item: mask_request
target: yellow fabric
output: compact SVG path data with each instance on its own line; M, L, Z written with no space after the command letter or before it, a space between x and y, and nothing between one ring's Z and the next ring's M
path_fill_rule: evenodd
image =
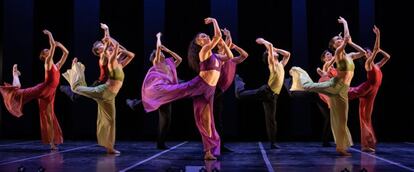
M73 67L63 74L64 78L68 81L71 86L73 92L91 98L96 101L98 105L97 126L97 136L98 144L107 148L113 148L115 141L115 120L116 116L115 99L117 93L114 93L108 90L109 85L103 84L93 87L87 87L84 76L84 66L79 62L71 66Z
M273 67L275 68L274 70L270 70L270 75L268 81L268 85L273 92L273 93L278 94L280 94L281 89L283 85L284 77L285 73L283 64L279 63L275 63L277 64Z

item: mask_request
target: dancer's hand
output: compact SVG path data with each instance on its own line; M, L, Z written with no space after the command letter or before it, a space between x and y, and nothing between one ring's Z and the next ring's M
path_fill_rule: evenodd
M109 28L106 24L102 23L100 23L101 28L104 30L108 30Z
M51 35L51 32L49 30L45 29L44 28L43 33L47 35Z
M343 18L344 17L339 16L338 21L338 23L344 24L348 22Z
M230 31L225 28L221 30L226 37L232 36L231 35Z
M209 24L212 23L217 22L216 19L209 17L204 19L205 24Z
M374 25L373 31L376 35L380 35L380 30Z
M262 38L257 38L256 41L256 43L261 44L265 44L267 41Z
M162 35L161 31L160 33L159 31L156 35L157 38L160 38Z

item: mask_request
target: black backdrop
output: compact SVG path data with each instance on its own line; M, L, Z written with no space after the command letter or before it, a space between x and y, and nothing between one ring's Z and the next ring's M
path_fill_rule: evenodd
M197 75L187 67L186 54L188 44L197 32L207 32L212 34L212 27L203 25L203 19L208 16L217 17L220 25L228 28L232 31L235 42L251 54L244 63L238 67L238 72L245 80L248 88L256 88L267 81L267 67L260 61L264 48L255 44L256 37L263 37L273 42L275 46L292 52L292 57L285 71L294 65L302 66L316 80L316 67L321 65L319 57L331 37L342 31L342 26L335 20L341 15L348 20L353 40L363 46L373 47L374 35L371 30L374 23L381 29L381 47L392 55L391 59L383 68L384 77L382 86L377 96L373 116L373 123L380 141L405 141L414 140L413 92L410 86L414 79L410 69L413 61L410 52L413 38L412 29L407 25L411 21L404 11L409 6L407 2L397 4L391 1L325 0L301 0L281 1L261 0L251 1L229 0L225 1L215 0L146 0L142 1L76 0L72 1L34 0L3 0L0 6L2 10L1 17L0 80L11 82L11 68L14 63L19 64L22 73L21 80L23 87L31 86L43 80L44 74L42 63L37 59L41 48L48 46L47 37L42 34L42 29L47 28L54 34L55 39L63 43L70 51L69 58L62 71L69 67L71 59L76 56L87 65L86 76L90 84L98 75L97 58L93 56L90 50L94 41L103 36L98 23L103 22L109 25L112 36L130 50L136 53L136 59L125 69L126 75L124 85L117 98L117 140L152 140L156 138L157 118L156 112L147 114L141 109L137 112L130 111L125 104L125 99L139 97L141 84L149 65L148 57L155 44L155 33L162 31L164 44L181 55L185 60L178 70L178 74L181 79L188 80ZM278 139L288 141L295 140L302 141L320 139L323 118L314 106L301 100L290 99L287 95L286 90L282 90L278 104ZM224 117L225 137L229 140L261 140L266 138L263 110L260 102L244 101L236 101L233 96L234 90L232 86L226 94ZM66 139L95 139L96 105L92 100L82 99L75 103L70 102L67 97L58 91L56 97L55 111ZM40 137L39 120L37 102L33 101L24 108L25 116L16 119L7 112L2 104L0 118L0 139L36 139ZM194 124L191 99L174 102L172 128L169 139L200 139ZM358 100L350 103L349 125L354 140L359 140ZM356 61L356 72L352 85L358 84L365 80L365 73L362 67L363 61ZM61 86L68 83L61 77Z

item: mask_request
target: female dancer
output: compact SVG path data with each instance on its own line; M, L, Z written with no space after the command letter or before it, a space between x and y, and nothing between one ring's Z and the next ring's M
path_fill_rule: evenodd
M266 60L270 74L269 79L267 84L257 89L251 90L246 90L244 87L245 84L240 77L236 74L235 83L236 98L244 99L245 98L256 98L263 101L262 102L265 114L266 126L268 138L270 142L270 149L277 149L280 147L276 145L276 134L277 130L276 115L277 99L283 85L284 75L285 71L284 70L285 65L287 64L290 58L290 53L287 51L278 48L274 48L271 43L261 38L255 40L259 44L263 44L267 49L263 57L267 58L267 62ZM278 59L279 55L277 54L279 53L283 55L283 58L280 62Z
M229 88L233 81L236 71L236 66L244 61L248 57L248 53L233 43L232 40L230 31L226 29L222 29L223 33L226 37L225 39L226 45L232 49L236 50L240 55L229 60L225 62L222 67L220 77L217 84L214 99L214 116L217 132L223 137L223 127L222 116L224 96L224 92ZM231 152L230 148L225 147L224 144L223 139L221 139L221 151L226 152ZM225 50L222 46L218 46L218 51L219 55L225 56Z
M51 33L47 30L43 30L43 33L47 35L49 39L50 48L42 50L40 54L40 59L44 61L45 79L42 83L36 85L36 86L24 89L20 89L20 82L19 78L20 72L19 73L16 63L13 67L13 86L7 83L3 86L0 87L0 91L3 97L4 102L7 109L12 115L19 117L23 115L22 111L23 105L33 99L38 99L40 117L42 142L46 144L50 144L52 150L57 150L56 144L62 144L63 142L62 132L54 111L54 102L56 89L59 83L60 77L60 69L66 61L68 55L68 51L60 42L55 42ZM62 50L63 54L60 59L56 64L53 62L53 58L56 46Z
M176 69L181 63L182 59L179 55L172 51L167 48L161 44L161 33L159 33L155 36L157 37L156 50L153 51L150 56L150 60L154 65L149 69L147 73L145 82L143 84L143 90L148 90L145 88L162 83L165 84L178 84L178 80L177 76ZM157 149L165 149L169 148L165 145L165 141L171 122L171 104L169 103L163 105L158 108L159 118L158 128L158 132ZM135 100L127 100L128 104L132 109L136 109L139 103L131 103L134 102L141 102L141 100L133 99ZM146 91L142 91L142 97L149 97L155 95L147 95L150 94L159 94L158 92ZM172 58L166 58L162 52L162 51L166 52L172 56Z
M107 81L108 77L108 72L107 61L108 61L106 57L101 55L104 49L104 43L100 40L99 40L94 43L92 48L92 52L95 56L99 57L99 61L98 61L100 73L98 79L93 82L91 86L93 87L96 86L103 84ZM75 101L81 96L78 94L74 93L71 89L69 85L62 85L59 89L71 99L71 101ZM115 40L110 37L109 27L105 24L101 23L101 27L104 31L104 38L102 39L108 38L112 39L113 43L117 41ZM133 58L129 56L133 55L121 45L120 44L121 53L123 57L120 59L125 58ZM113 50L113 47L109 48Z
M354 58L360 57L366 51L352 42L350 36L347 23L344 18L339 17L338 22L343 24L345 37L343 40L339 35L332 38L329 44L331 48L335 49L335 60L338 72L337 76L332 78L328 81L318 83L314 83L307 73L302 69L298 67L292 67L290 74L294 77L293 82L299 81L297 84L301 85L306 90L325 94L329 96L331 122L331 126L336 144L336 151L344 156L350 156L351 154L347 152L347 148L353 144L350 132L347 126L348 106L348 94L349 86L354 74L354 64L352 60ZM358 53L354 53L346 54L344 50L347 44L349 44L358 50Z
M380 69L390 58L390 55L381 49L380 48L380 31L375 25L373 30L376 35L376 40L373 51L372 53L368 48L365 58L365 69L367 72L367 81L363 82L363 83L356 87L351 87L349 91L349 98L352 99L359 98L359 112L361 132L361 147L362 151L369 152L375 152L376 142L377 142L372 124L371 119L374 103L374 101L382 81L382 73ZM378 52L385 56L380 62L374 63L375 58Z
M194 112L196 125L201 135L205 154L204 159L209 160L214 160L216 159L215 155L220 155L220 138L215 128L214 122L213 111L214 91L220 75L221 65L221 60L229 60L215 54L211 51L219 42L226 49L226 57L232 59L233 55L231 51L224 42L221 37L221 31L215 18L207 18L203 21L207 24L213 23L215 36L211 39L206 33L198 33L190 44L188 52L188 58L190 66L194 69L199 71L199 75L193 79L187 82L178 84L169 84L161 83L149 85L145 85L152 77L147 76L144 80L144 84L141 93L148 92L152 94L142 94L142 100L145 110L149 112L156 110L162 105L186 97L192 97L193 99Z
M69 83L73 92L93 99L97 102L98 106L97 129L97 136L98 144L106 148L108 154L119 154L120 152L114 149L115 139L115 119L116 115L115 98L123 84L124 76L123 68L128 65L134 56L133 52L127 52L129 55L124 58L121 58L119 44L112 45L115 44L110 37L105 37L102 41L104 44L104 49L99 56L102 58L108 57L108 80L103 84L93 87L87 87L84 74L85 67L81 62L77 62L77 58L73 59L72 68L63 74L64 77ZM114 46L114 50L109 49Z

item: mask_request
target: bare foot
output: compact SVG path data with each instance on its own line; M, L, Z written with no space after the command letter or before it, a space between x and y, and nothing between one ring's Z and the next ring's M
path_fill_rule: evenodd
M50 143L50 149L53 150L58 150L58 148L54 143Z
M110 154L120 154L120 151L117 150L113 148L107 148L107 153Z
M351 156L351 154L345 150L343 149L338 149L337 147L336 151L342 156Z
M217 158L213 155L212 154L210 151L207 151L205 154L204 159L207 160L217 160Z
M365 152L371 153L375 152L375 149L369 147L365 147L361 149L364 153Z

